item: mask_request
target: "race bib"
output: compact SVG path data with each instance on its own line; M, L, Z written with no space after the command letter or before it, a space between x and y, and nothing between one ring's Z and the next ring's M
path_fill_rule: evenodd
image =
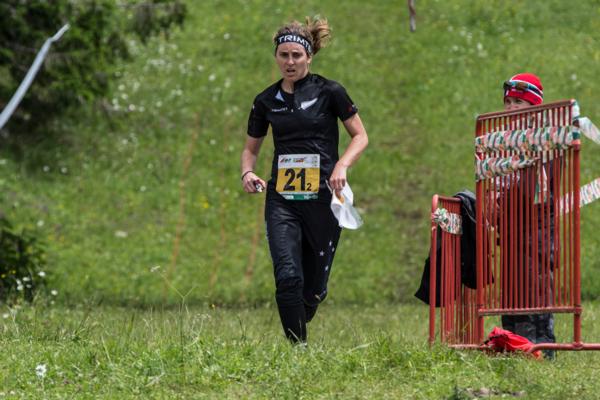
M318 195L320 178L320 156L317 154L288 154L286 155L280 155L278 159L278 168L276 189L285 199L292 200L304 200L317 199Z

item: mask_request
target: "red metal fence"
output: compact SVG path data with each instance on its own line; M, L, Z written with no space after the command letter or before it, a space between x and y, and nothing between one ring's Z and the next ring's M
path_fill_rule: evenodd
M473 343L475 339L475 291L463 285L461 281L461 235L443 230L436 222L432 222L431 235L429 300L430 308L430 342L435 341L436 321L436 301L438 306L439 333L441 341L452 344ZM455 215L461 215L461 201L457 198L434 195L432 202L432 214L441 208ZM438 280L441 284L438 289L437 285Z
M432 224L431 255L430 342L436 338L436 321L440 320L438 334L441 341L457 347L479 347L484 339L484 318L493 315L557 313L573 313L573 339L571 343L546 343L536 345L532 351L539 349L555 349L570 350L589 349L600 350L600 344L584 344L581 340L580 251L580 168L578 128L571 126L573 99L507 112L488 113L477 117L475 158L477 174L476 192L477 246L477 288L475 292L461 284L460 235L442 232L441 241L439 317L436 318L435 301L436 270L439 229L436 223ZM432 212L441 207L460 215L460 200L435 195L433 199Z

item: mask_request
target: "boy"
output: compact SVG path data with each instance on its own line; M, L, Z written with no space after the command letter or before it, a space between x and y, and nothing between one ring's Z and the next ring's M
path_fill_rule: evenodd
M540 80L536 75L529 73L521 73L514 76L504 83L504 110L509 111L516 110L543 103L543 87ZM526 338L534 343L555 343L554 326L554 319L551 313L544 314L520 315L502 315L502 327ZM544 350L544 356L549 359L554 359L554 351L550 350ZM551 222L550 230L553 234L554 228L553 223ZM549 221L553 221L552 216ZM553 266L551 261L551 271Z

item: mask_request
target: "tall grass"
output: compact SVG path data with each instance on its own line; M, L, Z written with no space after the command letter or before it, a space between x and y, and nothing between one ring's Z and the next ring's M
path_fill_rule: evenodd
M440 346L429 348L426 344L426 307L380 305L371 307L326 305L320 309L309 327L309 344L307 348L290 346L281 334L276 308L268 307L229 309L211 307L135 309L99 307L92 303L69 309L38 306L1 311L6 314L0 322L0 344L3 350L0 360L0 397L25 399L52 398L160 398L329 399L333 398L414 399L522 398L533 399L595 399L600 388L599 353L559 353L555 361L538 361L517 355L488 355L475 351L456 351ZM586 337L600 337L597 305L586 304ZM570 332L569 320L558 318L557 335L566 339Z

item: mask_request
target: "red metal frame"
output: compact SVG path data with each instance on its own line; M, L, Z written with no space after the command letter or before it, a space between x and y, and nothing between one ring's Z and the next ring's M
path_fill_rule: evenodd
M535 345L531 351L543 349L566 350L600 350L600 343L585 343L581 342L580 241L580 143L577 139L569 149L524 153L538 159L533 166L515 171L508 175L477 181L476 188L477 250L477 290L465 288L460 281L460 236L444 232L433 223L431 232L430 325L429 342L434 343L436 335L436 287L437 239L441 237L439 331L440 341L459 348L481 348L484 337L484 318L488 316L546 313L573 313L573 341L569 343L547 343ZM480 115L476 123L476 136L481 136L494 131L571 125L573 100L566 100L507 112L497 112ZM432 203L432 213L439 207L460 215L460 201L455 198L434 195ZM494 156L508 157L517 153L510 151L502 151ZM491 156L485 153L475 153L478 159L483 160ZM571 211L561 213L561 208Z
M475 309L474 305L475 291L464 286L461 282L461 255L460 250L461 236L443 231L436 223L432 222L431 229L430 270L430 293L429 340L431 344L435 341L436 313L436 301L438 265L441 285L439 303L440 339L444 342L456 344L473 341L475 334L474 324L475 316ZM443 208L454 214L461 214L461 202L457 198L434 195L432 202L432 214L439 208ZM438 236L440 241L440 257L438 261Z

